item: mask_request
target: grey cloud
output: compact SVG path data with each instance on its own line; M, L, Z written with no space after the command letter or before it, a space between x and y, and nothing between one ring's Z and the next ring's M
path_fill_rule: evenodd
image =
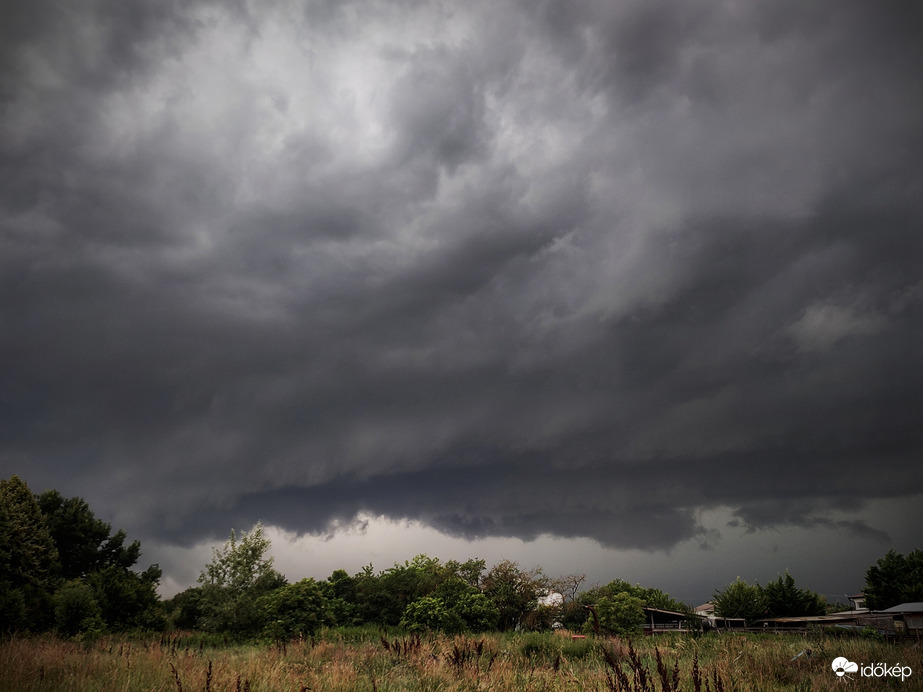
M0 471L32 469L38 480L119 514L128 529L187 543L261 518L295 531L321 532L362 512L412 518L459 536L589 536L606 546L659 549L692 539L721 548L696 516L702 508L731 507L749 528L797 526L882 538L880 527L848 518L849 500L890 499L920 492L920 248L919 77L908 66L920 49L900 20L901 5L714 9L671 3L550 3L479 6L310 3L302 8L160 10L70 9L77 26L106 39L92 45L78 31L56 48L62 27L48 9L18 7L19 38L4 46L0 154Z
M435 49L423 49L410 56L409 63L391 91L393 117L398 141L397 148L399 165L406 165L419 156L443 165L448 174L452 174L459 165L485 152L488 137L484 120L485 110L483 86L472 73L465 56L452 55L443 47ZM436 183L438 179L437 171L429 171L427 175Z

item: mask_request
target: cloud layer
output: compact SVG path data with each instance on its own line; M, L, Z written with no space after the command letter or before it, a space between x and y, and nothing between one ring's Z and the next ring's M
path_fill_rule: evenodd
M0 470L79 495L143 535L187 543L262 519L294 532L318 532L361 513L416 520L455 536L590 537L611 548L667 548L707 532L696 517L702 508L731 507L745 527L819 526L879 537L882 529L832 513L921 492L923 184L920 10L915 3L514 2L355 2L164 5L160 2L12 3L0 32Z

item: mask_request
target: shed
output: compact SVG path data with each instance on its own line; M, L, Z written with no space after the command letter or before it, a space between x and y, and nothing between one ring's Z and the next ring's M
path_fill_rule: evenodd
M895 628L898 632L902 629L919 633L923 632L923 602L908 602L883 610L873 612L877 615L890 616L894 622Z
M657 633L667 631L685 631L689 629L688 624L688 614L681 612L661 609L650 607L643 607L645 617L644 632L648 634Z
M810 626L853 626L858 627L863 625L869 611L863 609L818 616L797 616L770 618L765 618L757 621L755 625L774 630L781 629L804 629Z

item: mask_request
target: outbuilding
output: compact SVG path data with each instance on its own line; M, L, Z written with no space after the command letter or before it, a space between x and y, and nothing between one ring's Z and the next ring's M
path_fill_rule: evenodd
M875 615L892 617L895 632L899 634L907 633L920 635L923 631L923 602L910 602L900 604L884 610L874 611Z

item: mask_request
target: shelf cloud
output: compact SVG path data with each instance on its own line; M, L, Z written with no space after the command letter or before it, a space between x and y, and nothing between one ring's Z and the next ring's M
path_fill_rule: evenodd
M96 512L146 540L186 546L262 519L288 532L319 535L360 515L412 520L459 538L591 538L605 548L654 551L697 539L721 550L700 512L725 506L747 530L820 527L887 546L893 525L911 518L859 515L868 502L893 502L922 493L923 171L921 8L910 2L693 3L673 1L411 2L123 3L100 0L88 3L14 2L3 9L0 46L0 471L87 498Z

